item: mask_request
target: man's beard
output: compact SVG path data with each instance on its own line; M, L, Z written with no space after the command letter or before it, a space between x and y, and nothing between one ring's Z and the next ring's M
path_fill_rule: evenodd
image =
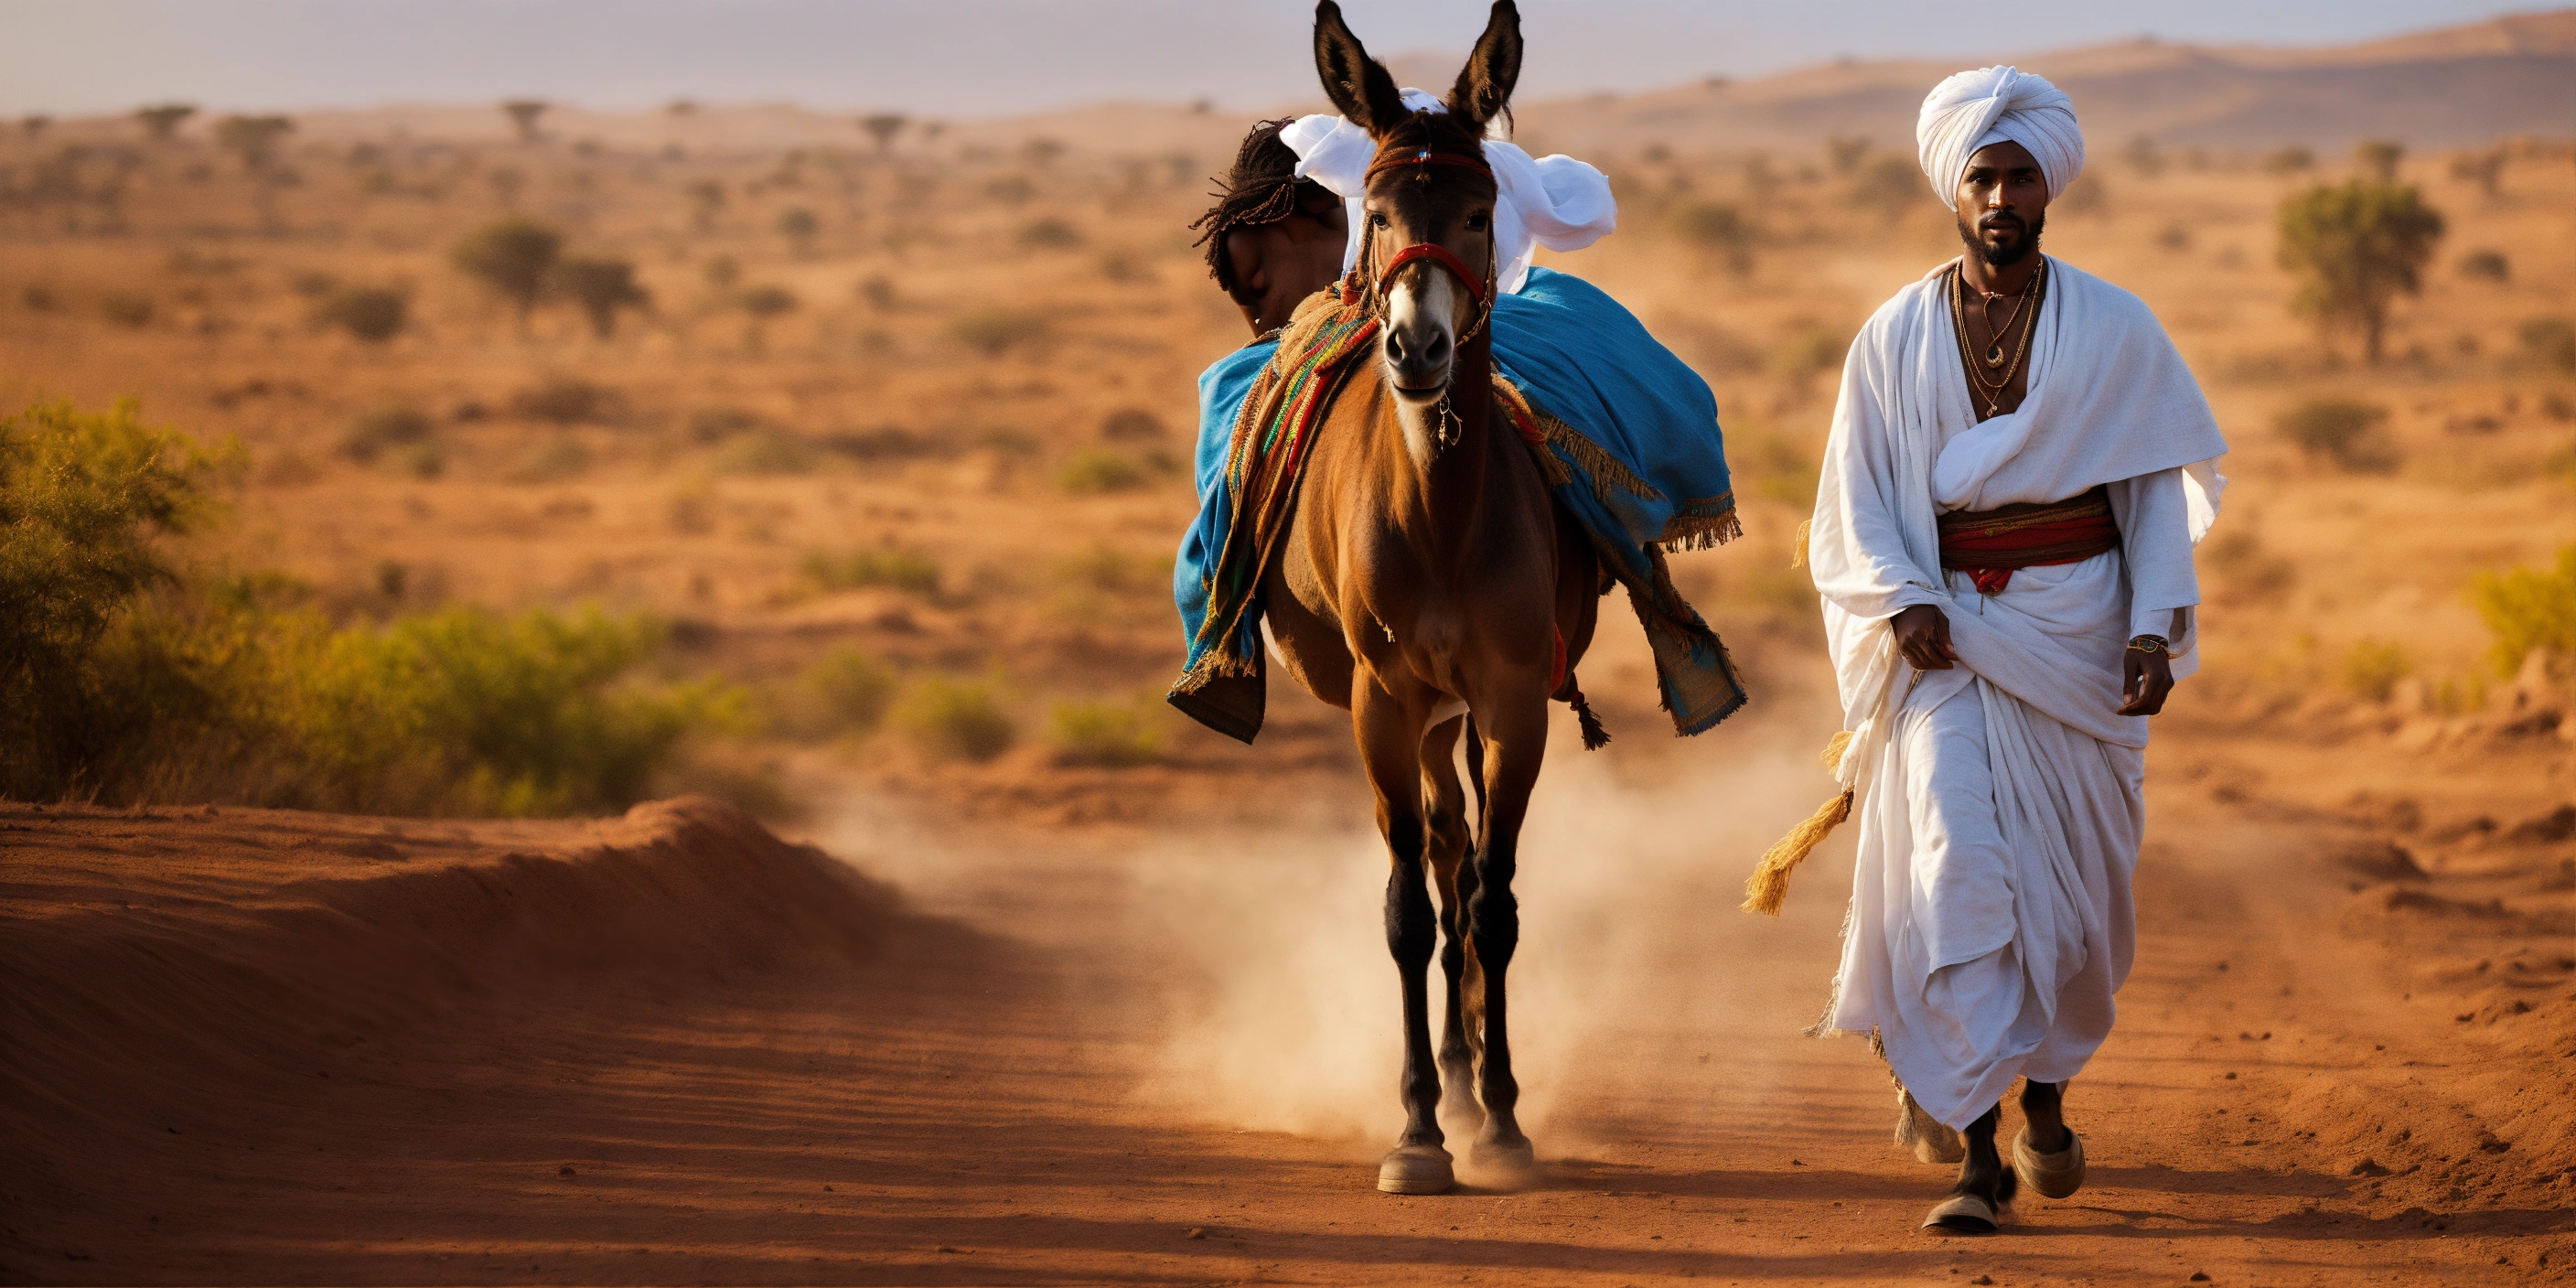
M2003 247L1990 247L1983 241L1975 224L1963 217L1957 225L1962 242L1989 267L2006 267L2020 262L2037 251L2045 225L2044 211L2038 218L2024 225L2024 234Z

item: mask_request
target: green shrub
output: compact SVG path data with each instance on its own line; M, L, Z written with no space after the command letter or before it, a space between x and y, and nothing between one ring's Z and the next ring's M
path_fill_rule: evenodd
M2357 473L2391 473L2401 464L2401 454L2384 427L2389 414L2386 407L2342 399L2314 399L2283 412L2275 418L2275 428L2310 457L2324 458L2344 470Z
M650 308L651 296L635 281L633 264L627 260L604 258L576 258L559 263L551 273L551 286L580 307L598 339L607 339L613 335L620 310Z
M900 684L896 671L857 647L844 645L830 650L805 670L791 687L777 721L787 732L798 736L821 737L871 732L882 723Z
M986 763L1007 751L1016 740L1016 732L1007 714L1002 710L990 684L931 678L920 682L892 713L896 722L925 754L941 759Z
M942 573L938 564L925 555L890 545L869 549L860 549L837 554L821 551L809 552L801 566L802 577L817 589L828 593L875 587L887 587L931 598L939 592Z
M2355 696L2374 702L2385 702L2391 697L2398 682L2414 671L2414 664L2407 650L2395 643L2367 639L2355 642L2346 653L2342 662L2340 677L2344 688Z
M129 750L138 714L128 696L100 683L98 648L112 626L150 590L174 579L155 538L187 531L213 513L207 485L229 457L208 452L182 433L144 425L130 400L93 415L67 402L41 403L0 421L0 794L25 800L98 789L104 765Z
M1105 448L1085 448L1074 453L1058 473L1058 484L1064 491L1076 494L1106 494L1133 490L1144 486L1146 478L1143 470L1125 455Z
M1050 718L1050 739L1057 747L1057 759L1062 764L1107 767L1130 767L1152 763L1157 757L1161 732L1148 712L1131 703L1060 702L1053 708Z
M2532 652L2539 651L2561 672L2576 661L2576 545L2560 549L2555 569L2518 568L2474 577L2470 590L2471 600L2493 636L2489 657L2500 675L2513 676Z

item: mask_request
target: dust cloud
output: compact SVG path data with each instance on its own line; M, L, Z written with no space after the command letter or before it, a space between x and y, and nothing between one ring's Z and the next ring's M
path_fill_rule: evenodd
M1779 1078L1747 1054L1810 1022L1825 1000L1849 875L1848 846L1819 855L1802 874L1788 916L1776 921L1737 912L1742 880L1760 851L1808 810L1825 783L1802 739L1783 731L1684 746L1643 783L1608 756L1585 756L1571 737L1553 751L1526 825L1518 880L1524 934L1510 973L1513 1043L1523 1125L1546 1147L1620 1138L1630 1117L1751 1110ZM1387 1141L1399 1130L1400 994L1380 929L1386 857L1355 784L1348 809L1363 826L1330 834L1152 845L1134 856L1134 888L1184 968L1145 1095L1178 1111L1242 1128Z

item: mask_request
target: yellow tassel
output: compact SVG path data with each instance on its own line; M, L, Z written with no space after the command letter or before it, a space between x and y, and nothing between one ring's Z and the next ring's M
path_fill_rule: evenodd
M1801 522L1796 533L1790 566L1793 570L1806 568L1808 561L1808 553L1811 536L1812 518Z
M1821 759L1828 773L1838 773L1841 762L1854 734L1849 730L1836 732L1829 741L1822 753Z
M1747 896L1739 910L1778 916L1787 896L1790 871L1849 816L1853 795L1847 791L1825 802L1809 819L1803 822L1768 850L1747 884Z

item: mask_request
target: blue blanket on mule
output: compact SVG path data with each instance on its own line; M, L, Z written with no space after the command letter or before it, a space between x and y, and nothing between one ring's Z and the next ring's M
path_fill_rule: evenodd
M1657 658L1661 702L1682 734L1701 733L1744 704L1745 693L1721 641L1672 586L1664 552L1720 544L1739 530L1713 395L1703 380L1649 334L1633 314L1595 286L1569 274L1534 267L1522 292L1498 297L1491 324L1496 374L1519 395L1519 407L1500 407L1545 456L1553 495L1588 531L1608 570L1626 587ZM1179 694L1203 683L1210 643L1201 628L1208 612L1214 565L1238 516L1227 480L1245 400L1279 349L1275 339L1248 345L1214 363L1200 377L1201 417L1194 469L1203 507L1184 538L1174 568L1174 592L1190 648ZM1246 659L1260 655L1259 613L1243 616L1231 652Z

